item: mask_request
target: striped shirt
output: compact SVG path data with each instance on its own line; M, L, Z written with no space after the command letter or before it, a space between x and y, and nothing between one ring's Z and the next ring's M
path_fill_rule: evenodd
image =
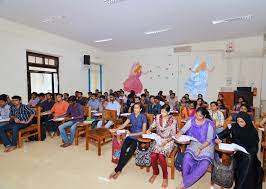
M27 121L30 117L32 115L36 115L36 112L29 107L29 106L22 104L21 104L19 108L14 107L16 106L11 106L10 117L13 116L20 120L21 121Z
M10 107L7 103L4 107L0 107L0 116L1 118L0 119L5 119L9 118L10 112Z

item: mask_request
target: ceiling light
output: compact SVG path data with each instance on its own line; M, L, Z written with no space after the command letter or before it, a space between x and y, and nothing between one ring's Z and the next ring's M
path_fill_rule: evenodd
M108 39L97 40L93 42L95 43L100 43L105 42L112 41L112 38L106 38Z
M233 21L242 20L249 20L254 16L250 14L249 15L237 17L225 19L223 20L218 20L212 21L212 24L219 24Z
M171 28L167 28L163 29L151 31L148 31L144 33L147 35L156 34L169 31L173 29Z
M126 0L104 0L104 3L106 3L110 5L113 4L118 3Z

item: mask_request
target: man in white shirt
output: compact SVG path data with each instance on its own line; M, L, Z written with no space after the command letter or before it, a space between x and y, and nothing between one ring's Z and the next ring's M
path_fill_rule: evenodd
M5 95L1 95L0 98L0 120L3 119L8 119L10 115L10 105L8 105L7 98L7 96ZM0 123L0 126L4 124L7 124L5 123Z
M215 101L213 101L212 103L211 101L210 108L209 112L211 117L214 122L215 120L216 126L216 133L218 134L223 131L224 127L223 128L224 124L224 117L223 113L219 110L218 109L218 103Z
M109 96L110 100L107 104L105 108L105 109L110 110L116 110L117 112L117 117L119 117L120 113L120 105L115 99L115 98L114 94L110 94ZM105 128L110 128L113 124L114 123L110 120L106 123ZM97 123L97 128L103 127L102 126L102 120Z

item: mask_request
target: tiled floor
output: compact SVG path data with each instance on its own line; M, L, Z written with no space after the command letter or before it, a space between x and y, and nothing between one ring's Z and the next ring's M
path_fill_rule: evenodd
M116 189L120 188L127 189L141 189L160 188L162 180L162 175L160 175L153 185L149 184L148 179L152 175L134 165L134 159L132 159L124 170L122 175L115 181L109 181L108 177L116 165L111 163L111 143L104 146L102 156L98 158L95 146L91 145L89 151L85 151L85 145L83 140L79 146L71 146L65 149L59 147L61 141L59 137L53 139L48 138L45 142L36 142L24 143L23 148L14 151L10 153L3 153L3 147L1 144L0 151L0 189L85 189ZM210 188L210 174L207 173L199 182L192 187L192 189L206 189ZM180 181L180 173L176 171L176 175L175 180L169 180L169 187L167 188L173 189L177 187ZM215 188L220 188L216 186Z

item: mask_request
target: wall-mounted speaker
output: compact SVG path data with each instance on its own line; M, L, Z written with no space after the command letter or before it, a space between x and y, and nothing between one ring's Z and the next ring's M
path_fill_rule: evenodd
M90 65L90 55L84 55L84 65Z

